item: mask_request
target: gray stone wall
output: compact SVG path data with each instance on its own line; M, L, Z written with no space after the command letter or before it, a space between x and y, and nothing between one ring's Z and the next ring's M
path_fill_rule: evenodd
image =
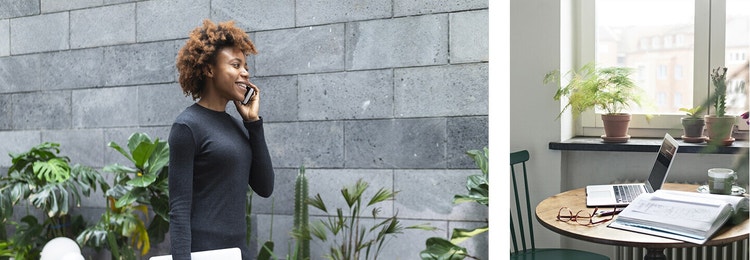
M473 204L452 205L452 195L465 192L465 178L478 172L464 151L485 147L488 141L488 1L386 0L361 1L267 0L234 1L230 0L159 0L143 1L121 0L0 0L0 169L6 170L11 160L6 154L24 151L44 141L58 142L73 162L99 167L114 163L127 163L121 155L105 145L112 140L123 145L132 132L145 132L153 137L166 138L175 115L194 102L180 93L174 59L189 32L207 18L217 21L234 20L252 37L260 53L249 60L253 82L263 89L261 112L277 176L275 194L269 199L253 198L256 244L269 239L271 225L278 255L284 257L291 242L293 182L300 165L307 167L311 196L319 192L327 203L340 199L337 190L362 178L371 183L373 192L381 186L399 191L395 200L384 204L383 215L398 214L405 226L428 223L441 229L436 232L409 230L387 243L382 259L417 259L428 236L448 236L452 228L477 226L487 219L487 208ZM94 194L75 210L93 221L99 218L105 204L102 194ZM487 235L463 244L485 260L487 256ZM325 245L312 242L314 259L325 253ZM154 246L150 255L168 253L168 243ZM322 217L320 212L311 208L312 220ZM236 116L233 105L227 111Z

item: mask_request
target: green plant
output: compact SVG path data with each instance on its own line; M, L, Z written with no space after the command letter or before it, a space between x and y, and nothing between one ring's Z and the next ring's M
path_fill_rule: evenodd
M80 206L82 196L89 196L91 191L96 190L98 184L104 192L109 188L107 184L97 171L89 167L78 165L70 166L68 157L60 156L60 145L56 143L44 142L23 153L17 154L10 154L12 164L8 171L7 176L0 177L0 232L0 236L3 240L8 238L5 228L6 223L17 226L16 233L4 245L7 254L28 256L39 249L48 239L65 236L70 237L74 236L76 228L83 225L81 218L73 218L78 222L72 222L69 213L71 204ZM34 217L28 216L21 218L21 223L16 223L10 220L13 214L13 207L23 200L27 200L30 205L43 211L46 217L41 224ZM21 233L36 234L37 228L46 232L39 232L38 239L30 239ZM15 257L21 259L26 257Z
M382 208L374 206L371 211L372 220L374 224L371 228L364 224L366 216L364 215L368 208L377 204L394 198L395 193L385 188L379 189L368 201L363 195L370 184L359 179L354 186L342 188L341 193L348 206L348 211L346 215L343 208L337 208L335 212L329 212L319 193L308 199L308 204L328 214L327 219L311 223L310 230L312 235L323 242L331 241L333 244L330 248L326 258L335 260L376 259L383 248L384 244L389 237L402 232L404 228L401 225L396 215L382 220L377 220Z
M308 205L306 202L308 195L308 186L307 179L305 176L305 168L303 165L300 169L295 181L294 225L293 236L296 240L295 247L295 252L298 252L296 260L301 260L310 259L310 240L311 238L309 228L309 216Z
M572 110L574 117L578 117L582 112L592 108L597 108L603 110L607 114L619 114L634 103L640 106L642 98L642 91L629 77L632 72L631 68L616 67L596 68L594 63L589 63L576 70L571 70L565 76L570 76L570 80L566 86L562 87L561 84L560 72L556 70L545 74L543 82L546 84L553 82L558 84L558 89L554 96L554 100L558 101L563 97L568 97L568 102L558 116L559 117L568 107Z
M710 77L712 82L714 86L715 93L712 97L711 103L713 103L715 110L715 115L719 117L725 116L726 110L726 76L727 68L719 66L711 71Z
M427 239L426 243L426 249L419 253L422 260L458 260L466 258L479 259L469 254L467 249L458 245L464 241L479 234L489 231L489 226L485 225L478 228L472 229L454 229L450 240L438 237L432 237ZM469 194L461 195L455 195L453 200L454 204L469 202L475 202L485 206L489 206L488 155L488 147L481 150L471 150L466 152L473 160L482 173L478 175L472 175L468 177L466 187Z
M91 246L97 249L105 247L110 249L114 257L118 259L135 259L134 250L139 249L144 256L149 250L152 242L158 243L164 240L164 234L169 230L168 213L169 209L167 167L169 159L169 148L167 143L158 139L152 141L148 135L143 133L134 133L128 138L128 152L112 141L107 145L119 152L135 165L132 167L124 166L116 163L106 166L103 170L114 174L114 185L106 193L107 209L97 224L82 232L77 238L78 244ZM155 214L147 228L146 224L149 220L149 205Z
M679 111L681 111L685 112L687 117L694 119L700 118L699 117L699 115L702 111L702 107L700 106L696 106L698 107L690 108L680 108Z

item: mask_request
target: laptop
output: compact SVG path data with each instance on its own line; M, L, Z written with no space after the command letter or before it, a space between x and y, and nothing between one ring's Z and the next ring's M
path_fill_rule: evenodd
M226 249L210 250L206 251L194 252L191 253L191 260L214 260L218 259L225 260L242 260L240 248L228 248ZM155 256L148 259L150 260L172 260L172 255L165 255L163 256Z
M641 193L652 193L660 188L665 181L674 159L679 146L675 139L668 134L665 134L649 176L645 183L621 184L597 185L588 185L586 188L586 203L588 207L605 206L626 206Z

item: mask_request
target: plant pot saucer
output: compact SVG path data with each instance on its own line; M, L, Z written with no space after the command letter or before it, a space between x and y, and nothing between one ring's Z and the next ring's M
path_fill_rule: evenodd
M730 138L722 140L721 143L722 145L727 146L731 146L735 140L735 138L734 137L730 137ZM706 137L706 142L708 143L712 142L711 141L709 137Z
M707 138L706 136L694 137L690 137L683 135L682 134L681 138L684 142L689 143L703 143Z
M602 135L601 137L605 143L621 143L628 142L631 136L629 135L628 135L621 137L609 137L605 135Z

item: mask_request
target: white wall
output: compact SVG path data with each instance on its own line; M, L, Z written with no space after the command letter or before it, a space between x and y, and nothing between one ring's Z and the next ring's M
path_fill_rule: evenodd
M510 0L510 118L509 122L510 138L510 151L529 150L531 158L527 166L530 174L529 185L534 188L530 198L533 206L543 199L560 192L561 175L560 152L547 149L548 142L560 139L560 121L556 119L561 104L551 99L555 91L553 87L542 85L543 76L548 72L560 67L560 0L531 1L521 0ZM560 247L560 236L538 225L534 229L537 247Z

